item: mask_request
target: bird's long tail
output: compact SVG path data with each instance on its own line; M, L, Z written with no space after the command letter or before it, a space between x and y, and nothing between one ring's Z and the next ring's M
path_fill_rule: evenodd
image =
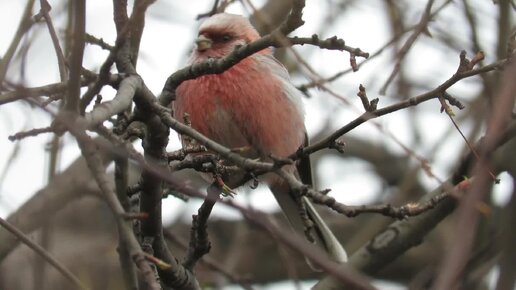
M301 200L311 221L315 224L311 235L314 239L315 244L319 246L328 253L331 258L336 262L341 263L347 262L347 254L345 250L319 214L312 203L308 198L303 196ZM305 237L305 230L306 226L301 215L300 207L293 192L285 181L278 181L270 185L271 190L294 230L300 235ZM304 184L312 185L311 166L309 156L300 161L297 167L298 176ZM308 261L309 265L315 269L312 264Z

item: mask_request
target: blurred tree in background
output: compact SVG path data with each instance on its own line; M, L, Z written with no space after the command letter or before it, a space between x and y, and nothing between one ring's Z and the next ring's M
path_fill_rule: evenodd
M3 19L17 19L18 26L3 22L0 74L0 112L3 155L0 168L0 237L0 289L193 289L231 285L247 289L274 282L310 280L316 289L384 289L389 281L401 289L514 289L516 276L516 198L514 180L516 169L516 128L514 102L516 95L514 0L466 0L454 1L332 0L306 1L291 0L247 1L122 1L27 1L23 12L15 15L8 9L0 10ZM230 218L221 213L208 219L210 199L205 200L205 186L191 169L218 170L212 161L229 153L215 150L207 140L199 140L215 153L196 160L186 158L177 141L176 130L193 137L191 128L182 128L170 115L169 104L175 87L183 80L216 71L212 65L180 70L191 48L198 16L224 10L246 14L264 38L237 50L233 56L241 59L264 46L276 46L275 54L289 70L297 87L306 94L307 124L313 144L292 155L292 159L309 153L315 168L317 190L298 190L316 202L329 224L350 255L350 262L339 267L320 255L322 272L312 272L302 257L314 251L304 243L291 237L280 214L264 214L260 204L269 197L260 189L221 200L216 206L230 208L243 219ZM21 206L20 193L38 187ZM162 216L174 211L173 223L162 225ZM228 67L228 59L215 64ZM190 216L199 209L196 219ZM162 214L162 197L166 206Z

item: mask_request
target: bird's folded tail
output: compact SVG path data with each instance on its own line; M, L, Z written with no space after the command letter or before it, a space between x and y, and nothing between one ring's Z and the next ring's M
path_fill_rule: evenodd
M307 226L301 215L302 213L301 208L305 208L309 218L313 223L313 227L310 235L313 239L314 243L326 251L333 261L339 263L343 263L347 262L347 254L345 250L319 214L310 200L304 196L301 197L302 207L297 203L295 193L292 192L289 185L283 180L277 180L269 185L271 190L283 212L286 216L294 230L297 233L302 237L307 237L306 232ZM307 158L301 161L297 168L298 177L306 184L312 185L311 174L311 168L309 159ZM311 262L307 260L312 269L317 270Z
M320 240L324 245L322 245L327 252L334 261L339 263L343 263L347 262L348 258L347 254L345 250L341 244L318 213L313 205L308 198L303 196L302 201L305 205L308 214L314 225L315 230Z

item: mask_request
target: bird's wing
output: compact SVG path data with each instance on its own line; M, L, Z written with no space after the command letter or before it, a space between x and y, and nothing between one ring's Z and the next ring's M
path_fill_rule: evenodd
M289 74L285 67L271 54L260 54L255 56L259 61L259 62L263 64L264 68L268 69L282 84L285 92L286 97L293 103L300 114L304 116L304 109L302 101L303 96L301 92L292 84Z

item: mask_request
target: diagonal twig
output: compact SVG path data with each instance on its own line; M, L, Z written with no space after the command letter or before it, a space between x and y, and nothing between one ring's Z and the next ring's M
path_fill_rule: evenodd
M47 251L43 248L37 244L33 242L23 233L4 219L0 218L0 225L17 237L23 243L33 250L56 269L56 270L62 274L75 285L79 288L84 290L88 290L89 288L83 284L80 280L63 265L57 260Z

